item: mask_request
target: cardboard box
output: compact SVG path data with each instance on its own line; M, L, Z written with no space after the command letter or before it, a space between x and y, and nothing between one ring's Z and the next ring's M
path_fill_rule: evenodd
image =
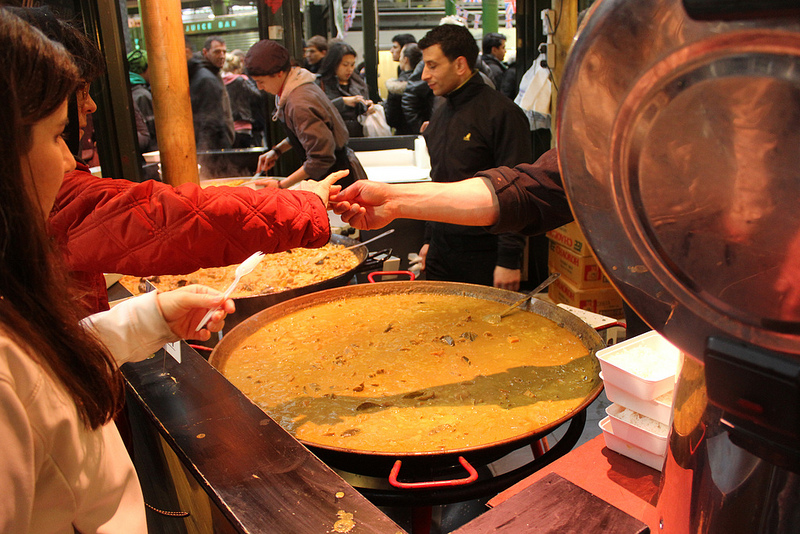
M593 256L579 256L568 248L560 245L553 241L549 241L549 247L548 266L551 272L559 272L579 288L583 289L605 287L610 287L610 283L603 273L601 267Z
M548 292L550 299L557 304L561 303L602 315L619 319L625 319L622 304L622 299L613 287L601 288L581 289L562 276L550 285Z
M562 246L567 248L580 257L592 257L592 252L583 234L575 222L573 222L553 230L549 231L545 234L550 240L557 243Z

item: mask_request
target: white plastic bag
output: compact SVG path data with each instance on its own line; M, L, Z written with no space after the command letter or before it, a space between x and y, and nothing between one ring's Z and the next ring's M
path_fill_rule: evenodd
M546 60L545 54L540 54L534 62L532 67L525 73L521 81L519 91L514 103L522 108L528 117L531 130L542 128L550 128L550 106L552 87L549 77L549 72L547 68L542 66L542 61Z
M358 117L359 122L362 124L365 137L376 137L391 136L392 132L385 118L385 110L381 104L377 104L373 106L373 112L368 114L363 114Z

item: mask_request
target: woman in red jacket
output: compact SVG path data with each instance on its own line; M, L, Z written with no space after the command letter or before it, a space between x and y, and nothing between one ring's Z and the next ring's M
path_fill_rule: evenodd
M240 262L258 250L269 253L300 247L320 248L330 240L330 228L326 210L328 183L336 178L306 184L310 191L254 190L242 187L211 187L203 190L197 184L186 184L176 187L153 181L139 183L93 176L86 165L78 162L76 169L66 175L48 222L48 231L64 251L66 263L86 294L87 313L108 309L104 272L142 276L189 273L201 268L224 266ZM82 32L55 17L45 8L22 8L13 11L52 39L63 44L79 67L82 84L69 103L78 116L69 121L81 131L68 131L68 143L74 155L88 115L98 109L89 91L89 84L102 72L103 56L97 48Z

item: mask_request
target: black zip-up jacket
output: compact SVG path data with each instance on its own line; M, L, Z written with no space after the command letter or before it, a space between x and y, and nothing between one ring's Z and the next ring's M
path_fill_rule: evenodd
M446 96L446 102L436 109L424 134L432 163L431 176L435 182L454 182L475 176L478 172L505 166L509 167L532 162L532 151L528 121L521 109L499 92L486 85L478 75L473 75L466 83ZM428 243L432 231L444 232L468 247L470 242L484 241L491 238L484 228L430 222L425 236ZM498 256L497 265L512 269L519 269L521 265L521 254L524 247L524 238L517 234L500 234L498 242Z

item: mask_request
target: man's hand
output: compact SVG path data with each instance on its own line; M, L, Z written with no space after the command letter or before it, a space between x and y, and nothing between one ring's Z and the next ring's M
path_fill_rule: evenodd
M189 285L178 289L158 294L157 301L160 310L171 331L182 339L198 339L202 341L209 340L211 332L218 332L223 328L225 315L235 312L235 305L231 298L223 300L223 293L214 289L200 285ZM204 327L198 332L194 331L198 324L209 310L217 307L221 307L211 317Z
M280 188L280 180L272 177L265 177L265 178L253 181L252 183L258 186L262 186L266 188L276 188L276 189Z
M297 189L301 190L310 191L318 195L327 209L329 197L333 192L338 192L341 188L338 186L334 186L335 182L349 174L349 170L341 170L333 173L321 181L307 180L300 182Z
M420 258L419 266L421 271L424 271L426 267L426 259L429 249L429 244L424 244L421 248L418 254Z
M369 230L383 227L393 221L395 217L391 212L389 204L391 193L391 185L367 180L359 180L345 189L336 193L332 189L330 199L330 206L336 214L340 215L343 221L360 230Z
M518 269L510 269L499 266L495 266L494 275L494 287L515 291L518 291L520 287L521 275L521 271Z

